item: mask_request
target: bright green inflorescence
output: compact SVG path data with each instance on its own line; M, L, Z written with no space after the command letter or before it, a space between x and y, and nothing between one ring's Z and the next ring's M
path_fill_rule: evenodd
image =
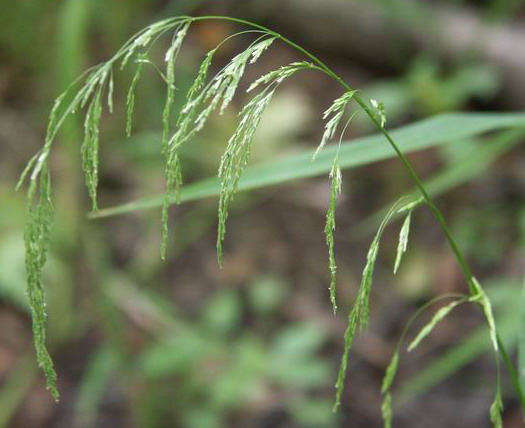
M496 334L492 311L489 301L481 287L475 278L472 278L476 288L476 294L470 296L464 295L442 295L432 300L419 309L412 317L405 327L404 331L393 355L390 364L386 370L381 391L383 396L382 409L382 414L385 428L391 428L393 415L392 406L392 396L391 389L399 364L399 354L401 345L406 334L413 321L425 310L438 301L443 299L452 297L455 299L438 309L430 320L421 328L415 337L408 345L407 351L410 352L417 348L425 338L429 336L438 324L443 320L458 306L464 303L475 303L479 305L483 311L489 328L489 334L490 338L493 343L496 360L497 371L496 392L493 402L490 408L490 419L494 427L501 427L503 406L501 395L500 374ZM403 234L404 225L400 234L400 241Z
M225 237L226 227L226 222L228 214L228 205L232 199L237 189L239 179L248 162L251 146L251 141L263 114L276 89L268 86L253 98L240 112L241 119L237 128L232 136L229 140L225 151L221 158L218 175L221 183L221 189L219 200L218 216L219 218L217 238L217 251L219 263L222 263L222 245Z
M346 108L351 99L354 97L356 91L347 91L342 96L335 100L329 108L323 113L323 119L328 119L326 123L324 132L321 141L314 154L314 160L318 154L332 137L333 138L342 119Z
M165 157L166 190L162 212L162 233L161 256L166 257L168 245L168 208L172 202L177 202L182 181L181 148L204 127L214 111L223 113L232 101L247 67L255 63L276 40L282 40L314 62L293 62L263 75L249 86L247 92L256 92L240 111L238 124L221 157L218 172L220 187L218 208L217 257L221 266L229 205L238 189L239 181L249 161L253 138L264 113L280 84L300 70L318 70L340 82L346 91L324 112L325 127L321 140L313 156L313 163L318 154L336 135L350 102L354 100L376 125L393 147L420 188L423 197L416 200L402 198L392 207L379 227L370 247L355 302L348 316L348 323L344 338L344 349L336 385L336 408L340 405L351 347L358 330L366 328L369 316L369 304L374 269L378 256L380 242L386 226L395 216L406 215L400 231L394 273L398 271L403 255L407 250L412 211L423 202L433 210L445 233L448 229L419 179L385 128L386 122L385 105L374 100L365 102L329 68L314 56L291 41L264 27L233 18L221 17L181 17L164 20L148 26L133 37L109 60L92 68L69 86L56 100L50 114L45 142L42 148L28 163L19 182L18 187L29 177L28 195L29 210L25 233L27 277L27 291L33 319L34 341L38 362L46 377L48 387L54 398L58 400L57 378L50 355L46 347L46 317L43 272L48 250L53 212L49 155L60 127L69 115L84 108L84 139L81 147L82 167L93 210L97 210L97 199L99 152L99 130L104 108L113 113L114 69L119 63L121 70L131 62L136 68L126 96L126 135L131 135L137 87L144 65L152 65L166 83L166 97L162 118L162 151ZM222 19L250 25L254 29L232 35L206 54L192 85L186 94L183 107L175 113L176 77L176 60L192 23L204 19ZM330 195L324 231L328 249L329 295L335 313L337 309L336 294L337 270L334 239L337 200L341 192L342 176L337 151L330 172ZM440 309L409 345L409 350L413 349L459 304L466 301L478 303L486 316L494 351L498 352L498 339L490 301L477 281L468 277L472 294L470 298L459 299ZM257 37L248 47L234 57L209 80L208 75L215 53L228 39L248 33L256 33ZM392 396L390 392L399 364L399 346L386 372L382 388L383 400L382 413L387 427L392 427ZM165 70L161 71L149 58L151 47L164 34L171 34L171 41L165 53ZM490 413L494 426L501 426L502 403L498 377L498 389ZM351 115L342 130L341 138L351 120ZM460 265L464 266L461 256L456 254ZM452 237L446 235L454 250Z
M400 231L397 252L394 268L394 275L398 271L404 254L407 250L408 246L408 240L410 228L411 220L411 212L409 212L406 217L403 223L402 227Z
M32 323L33 337L38 362L46 377L47 385L54 399L58 400L59 394L57 388L57 378L51 358L46 348L46 311L45 294L43 282L43 271L47 257L51 224L53 215L53 207L51 197L51 182L49 168L45 163L40 171L39 177L31 181L29 193L30 207L24 236L26 251L27 293L33 321Z
M82 158L82 166L86 176L86 183L92 202L92 209L97 211L98 165L99 128L102 111L102 105L101 94L102 88L98 88L95 95L91 101L87 110L84 123L85 133L84 141L81 148Z
M27 278L27 293L32 315L33 337L38 363L45 375L48 388L54 398L58 400L57 378L50 355L46 347L46 314L45 291L43 283L43 272L48 252L53 211L51 195L51 179L49 163L50 151L60 129L67 117L85 108L84 127L84 140L81 146L82 167L93 210L97 209L99 130L104 103L107 103L109 112L113 112L113 68L116 62L121 61L123 67L134 55L139 63L127 97L127 133L131 133L131 120L134 104L134 91L146 52L138 52L147 46L154 37L173 27L189 22L188 18L178 18L159 22L148 27L139 33L124 45L113 58L90 69L68 87L56 100L50 113L44 146L28 163L21 176L17 189L29 178L28 195L28 216L25 229L26 264Z
M324 229L326 242L328 249L330 282L329 289L330 300L333 308L334 314L337 312L336 290L337 276L337 266L335 256L335 250L334 233L336 225L335 217L336 213L337 198L341 192L342 180L342 176L339 164L338 154L335 155L330 173L331 184L329 205L326 216L325 228ZM343 117L348 104L355 94L355 91L347 91L333 102L331 106L324 112L323 117L326 121L324 132L320 142L313 156L313 161L327 143L333 138ZM341 139L352 116L344 127L339 142L340 147Z
M135 105L135 92L136 86L140 78L141 72L142 72L143 62L138 62L136 70L127 93L126 102L127 109L126 110L126 134L128 137L131 136L132 131L133 113Z
M82 167L93 210L97 210L99 139L100 124L105 102L110 113L113 112L114 66L119 62L121 70L131 62L137 65L126 96L126 135L131 135L136 96L136 88L145 64L154 66L166 83L167 91L162 120L163 129L162 150L166 159L166 178L167 186L165 202L162 212L163 236L161 251L163 258L167 250L168 228L168 207L182 184L182 171L180 163L180 147L202 129L214 111L224 112L232 100L247 66L256 62L277 37L264 31L254 31L260 36L242 52L237 55L207 83L207 78L214 54L222 43L205 56L194 82L186 95L186 102L177 116L174 111L176 59L193 18L185 17L161 21L146 28L133 37L108 61L92 68L71 85L56 100L50 115L45 143L42 149L30 160L21 177L18 187L30 176L28 195L30 206L25 237L28 280L28 295L33 317L34 340L38 361L46 376L49 388L58 399L55 371L45 343L46 322L43 271L48 249L52 211L49 154L61 126L68 116L84 108L84 140L81 146ZM299 70L315 68L311 63L296 62L267 73L252 84L247 91L260 90L241 110L238 127L228 142L220 163L218 174L221 180L217 248L219 262L222 262L222 245L225 235L228 206L237 190L238 182L249 160L252 139L266 107L280 84ZM152 44L168 31L172 31L172 39L165 55L166 71L160 71L148 57ZM243 32L226 39L250 32Z
M397 215L412 211L416 207L423 202L420 198L419 200L406 202L406 198L402 198L394 204L385 217L378 229L370 247L367 256L366 264L363 272L360 287L353 307L348 317L348 324L344 338L344 349L339 372L336 384L336 398L335 409L340 405L342 396L347 369L348 359L357 331L365 329L368 323L369 313L369 301L372 285L373 273L378 254L380 242L385 229L389 222Z
M337 200L338 196L341 193L342 177L337 155L334 160L330 174L331 181L331 185L329 206L326 217L325 229L324 229L329 256L329 263L330 283L329 287L330 299L335 314L337 310L336 294L337 266L335 256L334 233L336 225L335 217Z
M383 394L383 401L381 409L385 428L392 428L392 418L393 414L392 407L392 396L390 391L396 375L398 370L399 362L399 351L397 348L386 370L381 389L381 393Z
M171 44L165 55L166 69L166 80L167 92L165 106L163 112L163 125L162 148L166 158L166 170L167 194L172 192L182 184L182 172L178 154L168 149L172 118L172 113L175 94L175 62L183 41L191 23L191 21L181 23L175 30ZM161 249L161 255L164 260L167 249L168 227L168 207L166 203L162 211L163 237Z
M166 143L165 148L167 160L166 166L167 178L167 191L163 211L163 237L162 254L165 255L168 235L167 214L171 194L176 194L182 183L182 176L179 159L179 153L181 146L203 128L212 113L218 108L222 114L232 100L235 94L246 67L249 63L253 64L274 41L275 37L267 35L263 35L243 52L237 55L204 87L204 83L214 54L215 49L207 54L199 70L197 77L189 91L185 104L180 113L174 134ZM271 98L271 94L267 97L260 97L246 106L241 113L243 117L239 126L229 143L227 150L221 161L219 176L225 170L230 171L224 165L226 156L231 156L233 149L235 156L232 160L233 164L239 168L237 172L239 176L245 166L249 152L249 144L257 126L265 106ZM227 199L231 197L236 188L238 178L228 181L228 175L222 185L221 199L219 206L219 236L223 236L218 241L218 258L222 261L222 248L221 244L224 237L225 222L227 215ZM238 149L245 154L237 153Z

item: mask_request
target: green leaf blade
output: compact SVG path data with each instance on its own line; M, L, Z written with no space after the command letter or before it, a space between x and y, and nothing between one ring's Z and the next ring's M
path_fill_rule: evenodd
M392 137L399 141L399 147L405 154L433 147L455 140L483 134L487 132L525 126L525 114L491 113L455 113L436 116L398 129L392 132ZM318 176L329 172L338 149L337 147L327 147L312 161L314 149L246 169L238 184L238 191L250 190L284 183L295 180ZM339 157L341 170L358 167L394 157L395 153L386 144L382 135L378 134L343 143L340 148ZM164 202L164 195L143 198L126 204L100 210L89 217L98 218L161 207ZM215 178L210 178L182 187L180 194L180 202L187 202L205 198L218 196L220 192L220 182ZM175 197L170 195L170 202L175 203Z

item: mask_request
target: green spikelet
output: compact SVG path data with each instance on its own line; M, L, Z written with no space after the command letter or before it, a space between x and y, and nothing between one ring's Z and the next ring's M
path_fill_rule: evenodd
M344 349L342 358L335 386L336 390L336 397L334 407L335 412L341 404L342 395L344 390L344 384L346 376L348 361L349 353L354 341L355 335L358 325L358 321L355 310L352 310L349 316L348 320L348 324L345 332L344 339Z
M241 118L237 129L229 140L225 151L221 158L218 175L221 185L221 190L219 198L218 219L217 248L217 252L219 264L222 265L222 246L226 231L226 222L228 214L228 206L232 199L237 188L239 180L248 162L251 148L251 144L253 136L259 124L265 109L270 101L275 91L275 87L267 87L265 90L258 94L241 110L240 114Z
M167 87L166 100L163 112L163 125L162 150L166 158L166 194L161 216L162 224L161 258L166 259L168 236L169 232L168 223L168 218L169 196L173 191L177 192L182 184L182 171L179 156L177 150L170 150L169 143L171 124L175 90L175 62L183 41L191 24L191 20L183 23L176 30L171 45L167 51L165 56L166 68L166 85Z
M264 83L266 87L247 104L240 113L241 119L235 132L231 138L221 159L218 176L220 180L221 188L219 199L218 218L217 251L218 262L222 266L223 252L223 246L226 230L226 223L228 215L228 207L238 186L238 182L247 164L250 152L252 139L266 108L277 88L286 78L292 76L297 70L312 68L311 64L302 62L303 63L294 63L269 73L256 81L248 88L247 93ZM235 57L230 64L223 70L224 74L218 81L212 83L213 92L222 93L223 102L221 108L221 112L233 97L232 92L237 86L246 63L249 58L250 64L256 61L275 39L274 36L252 45L249 49ZM222 81L229 82L224 89ZM219 102L214 98L211 103ZM198 124L200 120L200 115L197 119Z
M375 118L379 123L382 128L384 128L386 124L386 111L384 103L376 101L377 100L372 99L371 102L372 107Z
M49 116L47 129L46 134L45 142L45 146L49 146L54 139L58 131L60 124L60 117L59 112L62 106L63 101L67 94L67 90L55 99L52 109Z
M195 122L206 92L201 90L206 80L211 63L216 49L214 49L207 54L200 67L197 76L194 81L186 96L186 102L177 118L176 127L176 131L168 142L167 146L168 152L174 151L178 151L182 145L184 143L198 132L199 128L195 127Z
M199 69L197 76L187 94L186 99L186 103L178 117L176 125L177 129L175 133L168 142L165 143L166 167L166 175L167 189L165 194L162 212L162 232L161 257L165 259L167 251L169 235L168 217L171 194L174 193L177 200L178 196L178 190L183 180L179 156L179 150L182 144L190 138L197 130L192 126L195 119L200 100L198 96L200 90L205 82L215 49L207 54Z
M126 102L126 134L128 138L131 134L132 130L133 115L135 104L135 92L136 86L138 82L142 71L143 64L142 62L138 62L133 78L127 93Z
M171 45L167 51L165 56L166 68L166 81L167 91L165 104L163 112L163 132L162 143L163 151L166 151L170 133L170 125L174 100L175 88L175 64L179 50L190 26L191 22L189 21L184 23L178 28L175 30L175 34Z
M216 49L214 49L206 54L205 58L201 64L197 75L192 85L188 91L186 98L189 101L193 100L198 93L202 88L207 78L209 69L211 65Z
M15 188L18 191L23 185L27 177L31 171L33 171L35 165L38 160L39 156L39 153L37 153L29 160L20 176Z
M390 391L398 369L399 363L399 352L397 348L385 372L385 377L384 375L381 391L383 397L381 409L385 428L392 428L392 420L393 416L392 403L392 395Z
M97 210L98 165L99 133L99 125L102 112L102 88L99 88L88 107L85 118L84 125L84 141L81 148L82 160L82 167L85 174L86 184L92 203L93 212Z
M27 293L32 316L33 339L38 363L45 375L47 387L56 401L60 397L57 388L57 378L51 358L46 347L46 313L45 292L43 284L43 270L47 257L53 212L53 207L51 199L51 181L47 163L42 166L39 178L31 181L28 193L29 203L29 209L24 236L26 255L27 289Z
M261 85L267 85L272 83L279 84L283 82L286 79L290 77L298 71L304 69L317 69L312 63L302 61L304 62L294 62L285 66L280 67L279 69L273 70L265 74L252 83L246 92L250 92Z
M493 424L494 428L502 428L503 426L502 416L503 408L503 403L501 395L501 391L498 383L496 394L493 402L490 408L490 419Z
M398 270L402 260L404 254L407 250L411 219L411 212L409 212L404 221L402 226L400 230L398 245L396 258L394 268L394 274L396 274Z
M330 299L333 308L334 314L337 312L336 293L337 267L335 257L334 233L336 225L335 219L337 198L341 191L342 176L337 155L334 160L330 174L331 182L330 202L326 217L325 229L324 229L329 256L329 261L330 283L329 287Z
M109 76L108 90L107 97L107 104L109 112L112 114L114 110L113 96L114 90L114 79L113 72L112 68L111 68Z
M491 303L489 299L481 285L476 278L471 278L472 284L475 286L476 294L471 300L476 302L480 304L484 313L489 328L490 338L495 352L498 352L499 347L497 337L497 331L494 317Z
M329 140L333 137L336 131L345 111L347 105L354 96L356 91L348 91L334 101L330 107L323 113L323 119L327 120L321 141L312 157L315 159L319 153L324 147Z
M38 362L46 377L47 386L54 398L58 400L57 380L52 361L46 347L46 329L45 295L43 283L43 269L47 257L50 228L52 220L53 208L51 198L51 184L48 160L51 148L59 131L67 116L87 106L84 123L85 133L81 149L83 169L86 177L86 183L93 205L93 209L97 209L96 198L98 179L98 155L99 127L102 110L102 98L106 89L108 110L113 111L113 65L118 61L122 61L122 68L136 53L137 49L145 47L157 39L164 32L185 23L191 22L191 18L176 18L161 21L148 27L129 40L111 59L90 69L67 87L65 91L56 99L49 117L48 126L44 144L41 150L29 161L20 178L16 188L19 188L29 176L28 197L29 207L24 236L26 252L27 293L32 315L34 342ZM140 59L142 54L138 54L138 66L127 97L127 133L131 133L131 120L134 104L134 90L139 77L141 68Z
M354 305L349 314L347 328L345 334L344 347L342 359L336 384L336 397L334 409L338 408L341 401L347 369L348 359L353 342L358 329L362 330L367 327L369 315L369 300L372 287L373 273L378 254L380 241L386 227L392 218L398 214L411 211L422 202L422 199L406 203L404 198L402 198L394 204L385 217L379 227L368 251L367 256L366 264L363 271L362 278L358 293Z
M178 186L182 185L183 176L179 157L177 151L169 151L167 154L168 158L166 163L170 166L166 168L167 182L167 189L165 194L161 217L162 227L161 257L164 261L166 257L168 247L169 229L169 214L170 196L174 191L177 203L178 201Z
M399 351L396 349L388 366L385 372L385 375L383 379L381 390L382 393L385 394L390 390L396 376L399 364Z
M424 339L433 331L437 324L443 320L452 310L460 304L465 302L464 298L463 299L456 300L441 308L436 312L432 318L420 331L414 340L410 343L408 347L408 351L410 352L416 348L421 342Z
M346 376L349 354L358 329L364 329L368 323L369 307L369 298L372 286L373 271L377 258L381 234L383 230L380 230L374 239L368 252L367 258L367 262L363 271L361 283L357 297L348 319L348 323L344 338L344 349L336 385L336 400L334 408L337 409L340 404L344 387L344 383Z
M248 63L253 64L260 56L273 42L276 38L263 35L262 37L236 56L205 86L204 85L212 59L216 49L209 52L201 65L197 76L187 95L186 103L182 108L176 123L176 129L172 137L165 143L167 188L162 211L163 233L161 248L161 256L165 258L168 236L168 209L173 193L177 198L177 193L182 181L182 176L179 158L179 151L182 145L202 129L213 111L220 107L220 114L224 111L233 98L246 67ZM246 117L245 121L255 119L252 123L247 122L240 125L242 129L238 128L233 139L230 139L229 146L230 153L225 155L221 161L221 168L224 174L228 175L233 165L228 163L226 157L230 156L233 149L231 144L239 144L240 153L235 154L234 158L241 163L246 162L249 152L249 143L244 139L250 133L250 125L254 125L252 135L260 119L256 117L256 107L251 105L249 114L247 109L240 115ZM219 202L219 231L218 248L218 258L222 261L222 241L224 237L228 203L236 188L236 179L226 179L228 183ZM257 95L261 102L264 97ZM245 165L240 168L240 173L244 169ZM168 71L168 85L170 80ZM243 149L245 143L247 150Z

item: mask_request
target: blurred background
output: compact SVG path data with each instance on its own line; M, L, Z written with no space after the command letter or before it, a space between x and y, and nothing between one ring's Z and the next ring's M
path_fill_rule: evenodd
M520 0L327 0L105 1L95 0L1 0L0 25L0 427L381 427L381 378L408 318L425 302L442 293L467 291L462 277L435 221L424 209L414 214L409 251L398 276L391 273L397 242L397 226L387 231L376 268L370 328L357 341L351 357L343 406L333 414L334 386L341 355L346 318L358 285L379 212L414 186L395 159L345 172L337 214L336 249L339 268L340 314L334 318L328 296L327 252L323 230L330 189L327 176L237 195L230 214L223 270L217 267L215 249L216 199L209 199L173 207L169 260L160 261L160 211L152 210L94 221L85 218L90 206L81 175L79 147L84 130L80 116L68 120L52 155L56 215L51 252L46 271L49 343L59 377L60 403L53 402L35 362L25 287L23 236L26 202L24 194L13 190L25 163L43 143L47 116L54 98L86 68L110 57L133 33L156 20L182 14L222 14L249 19L275 29L318 55L355 87L385 103L390 129L446 111L516 111L525 107L525 7ZM525 162L522 131L456 141L409 156L421 176L441 189L438 201L472 266L492 297L501 333L514 354L518 334L525 237ZM489 427L488 409L494 394L496 371L481 313L467 305L454 312L416 352L403 353L394 390L396 427ZM133 136L125 138L125 91L132 77L130 69L116 74L116 112L102 119L100 206L109 206L164 191L164 164L160 151L161 121L166 85L150 69L139 82ZM252 164L315 147L323 133L322 113L340 93L339 86L321 75L305 72L285 84L268 109L254 143ZM242 96L222 117L216 117L183 153L187 182L215 175L221 152L235 127ZM178 92L186 92L204 54L239 27L219 21L195 24L178 61ZM246 75L245 85L269 69L303 58L283 44L275 44ZM503 377L505 427L522 427L524 422L507 376ZM216 61L218 67L252 40L247 36L227 44ZM374 132L364 117L356 117L344 139ZM481 147L488 151L486 158L474 158Z

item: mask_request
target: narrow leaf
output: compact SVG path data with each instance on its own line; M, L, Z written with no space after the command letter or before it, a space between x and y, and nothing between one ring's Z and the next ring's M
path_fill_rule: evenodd
M377 134L372 136L364 137L343 143L340 147L326 147L313 162L312 157L315 151L307 151L248 168L239 182L238 190L248 190L271 186L309 177L314 177L330 172L334 157L339 151L339 162L342 170L358 167L394 157L395 153L384 144L384 136ZM457 113L441 115L399 128L390 134L396 140L403 153L409 153L447 143L451 141L483 134L487 132L521 127L525 125L525 114L493 113ZM90 215L92 219L159 207L163 205L165 196L163 194L144 198L121 205L100 210L96 214ZM216 196L220 193L220 182L215 178L209 178L181 188L180 201L185 202ZM169 203L175 203L175 198L171 197Z

